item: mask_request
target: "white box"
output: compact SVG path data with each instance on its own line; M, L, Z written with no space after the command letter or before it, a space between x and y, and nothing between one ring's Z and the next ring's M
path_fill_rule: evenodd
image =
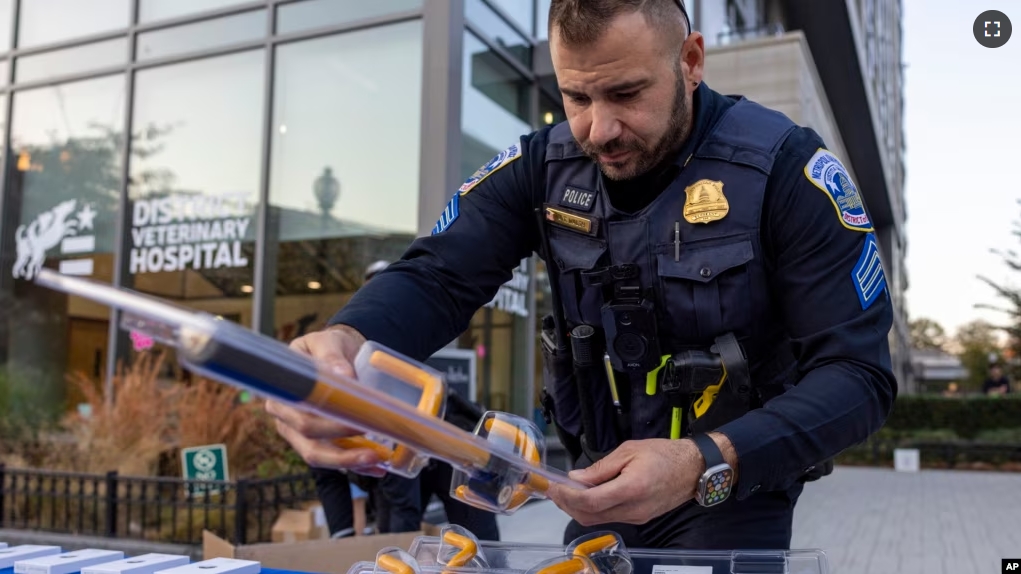
M894 467L897 472L918 472L920 469L920 453L919 449L911 449L899 448L894 450Z
M85 567L123 559L123 552L99 549L83 549L75 551L58 554L19 560L14 565L14 574L71 574L79 571Z
M0 542L0 549L7 548L8 546L9 545L5 542Z
M150 553L112 562L90 566L82 569L80 574L152 574L157 571L189 564L191 559L187 556L155 553Z
M165 570L158 570L153 574L259 574L261 571L261 563L256 561L244 560L228 558L215 558L194 563Z
M60 554L62 552L62 548L58 546L32 545L20 545L0 550L0 569L10 568L14 566L17 561L36 557Z

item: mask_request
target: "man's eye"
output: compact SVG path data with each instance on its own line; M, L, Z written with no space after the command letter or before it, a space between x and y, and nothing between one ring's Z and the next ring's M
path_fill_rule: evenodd
M584 96L570 96L571 102L577 105L583 105L588 102L588 98Z
M625 100L623 101L634 99L638 95L638 91L634 91L630 92L617 93L616 99L621 100Z

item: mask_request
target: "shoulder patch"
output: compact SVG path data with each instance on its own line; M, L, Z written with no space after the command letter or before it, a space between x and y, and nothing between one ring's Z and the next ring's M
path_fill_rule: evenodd
M431 235L439 234L449 228L459 216L459 201L460 193L455 193L444 209L437 222L432 230Z
M804 169L805 176L817 187L828 195L831 200L844 227L855 231L870 232L874 231L859 192L850 177L846 169L837 157L827 150L820 148L810 159Z
M853 283L863 310L868 309L883 292L886 285L886 280L881 261L879 248L873 233L867 233L862 252L852 272Z
M520 143L512 145L498 154L488 162L473 173L459 188L459 193L466 194L490 175L509 164L513 161L521 157L522 153Z

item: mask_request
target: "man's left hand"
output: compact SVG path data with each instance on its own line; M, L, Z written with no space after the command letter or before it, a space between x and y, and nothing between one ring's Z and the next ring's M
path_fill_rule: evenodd
M705 470L704 458L692 440L647 439L625 442L604 458L587 468L571 472L569 476L576 481L596 485L583 491L567 486L551 484L547 494L553 502L583 526L617 522L633 524L642 524L675 508L693 498L698 481ZM721 435L711 435L729 460L733 458L733 450L726 438Z

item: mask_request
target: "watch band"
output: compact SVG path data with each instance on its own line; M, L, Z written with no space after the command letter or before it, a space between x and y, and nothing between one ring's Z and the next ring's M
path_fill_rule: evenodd
M716 466L726 463L722 453L716 443L707 434L699 433L691 437L700 451L705 461L705 466L706 470L710 469Z

